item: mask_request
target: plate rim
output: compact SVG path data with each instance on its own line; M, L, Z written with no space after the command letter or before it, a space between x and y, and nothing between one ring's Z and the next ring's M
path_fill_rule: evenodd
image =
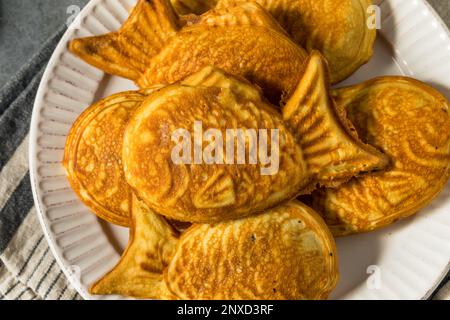
M86 300L90 300L95 299L87 293L85 289L81 287L81 283L75 279L73 275L68 269L63 261L56 244L53 240L47 219L44 214L38 192L38 180L36 176L37 167L36 160L37 160L36 153L37 145L35 142L37 138L40 115L38 111L40 111L48 85L49 80L52 73L57 64L59 57L68 43L73 31L69 24L53 52L42 77L35 97L30 125L29 136L28 157L31 186L34 203L39 221L48 245L58 265L68 280L71 286ZM81 20L86 18L91 10L102 0L90 0L79 13L77 19Z
M432 298L433 294L435 294L436 289L441 285L447 275L449 274L450 270L450 262L449 261L439 277L434 284L425 294L422 298L422 300L427 300L431 298ZM448 39L450 39L450 27L446 24L442 18L437 12L435 8L427 1L429 0L420 0L428 9L429 11L437 22L442 26ZM382 0L385 1L387 0ZM447 99L449 98L448 96Z
M52 73L57 65L58 59L63 52L73 32L72 25L68 26L53 52L42 77L34 100L29 132L28 158L31 186L36 213L45 237L51 251L57 263L68 280L70 284L84 299L89 300L101 299L102 296L94 297L87 292L66 266L51 233L47 218L44 214L44 210L39 195L37 173L37 161L36 152L37 146L36 141L38 133L38 125L40 117L39 111L41 110L46 90ZM443 28L448 39L450 39L450 27L444 22L442 18L427 0L415 0L422 3L433 17ZM450 270L450 261L442 272L441 275L424 295L421 299L424 300L429 299L443 281ZM87 18L92 10L100 3L105 0L90 0L79 13L77 19L83 20ZM373 1L380 6L386 0Z

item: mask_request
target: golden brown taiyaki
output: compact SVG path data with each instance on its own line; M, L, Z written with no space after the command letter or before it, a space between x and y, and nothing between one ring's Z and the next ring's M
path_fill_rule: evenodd
M335 186L363 172L384 168L387 163L387 158L371 146L363 144L349 133L348 123L342 122L343 114L337 110L328 95L326 62L318 52L313 52L305 67L305 73L292 96L280 114L279 110L264 99L260 90L246 81L234 77L212 67L207 67L177 84L168 86L152 94L136 109L125 130L123 149L123 162L126 179L136 194L152 209L166 217L182 221L209 223L242 217L271 207L300 194L307 194L318 185Z
M337 103L346 109L349 117L354 124L361 139L365 142L377 147L390 157L391 163L387 170L356 178L334 190L326 189L313 193L312 200L313 207L321 212L334 235L341 236L354 233L370 231L390 224L402 218L410 216L425 206L445 187L450 175L450 105L447 99L434 89L423 83L409 78L399 77L385 77L372 80L359 85L336 90L333 95Z
M124 129L133 110L145 99L146 95L158 88L156 87L143 92L125 92L113 95L96 103L84 111L74 124L67 138L65 149L63 164L66 170L68 179L73 189L84 203L98 216L112 223L127 226L130 220L131 190L124 179L121 155Z
M116 267L90 287L91 294L117 294L142 298L171 299L326 299L338 282L338 271L337 256L334 240L328 229L318 214L300 202L292 201L260 214L237 220L210 225L206 224L192 225L177 241L177 236L169 226L143 204L134 205L132 235L129 245Z
M362 65L366 63L372 56L374 43L376 36L376 28L369 27L372 20L370 14L371 0L244 0L172 0L174 7L178 13L183 14L193 13L200 14L212 8L225 8L244 2L255 1L270 13L290 35L294 41L309 51L314 50L320 50L328 60L330 66L332 83L337 83L347 78Z
M72 40L70 50L89 63L107 72L131 79L143 88L156 84L170 84L178 81L208 65L216 66L232 74L244 77L262 88L266 96L278 105L282 94L288 96L295 88L302 74L302 66L307 57L306 51L292 41L274 19L256 3L244 3L222 9L212 10L201 16L192 16L186 19L179 19L168 0L140 0L128 19L119 31L105 35Z

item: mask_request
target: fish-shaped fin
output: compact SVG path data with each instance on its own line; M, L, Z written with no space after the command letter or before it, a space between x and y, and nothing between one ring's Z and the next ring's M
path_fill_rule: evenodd
M144 72L147 64L153 55L157 54L177 31L179 28L179 20L172 7L168 1L160 0L145 1L141 0L137 5L127 20L118 33L119 42L122 49L129 53L132 58L130 62L138 65L142 64L139 68L140 72Z
M277 31L285 35L288 35L286 31L282 28L276 20L256 2L238 2L225 6L215 8L204 13L195 20L195 24L213 27L235 26L242 25L263 26ZM187 19L188 23L189 25L189 19Z
M138 80L144 72L151 58L161 50L168 41L178 31L180 22L170 3L165 0L140 0L133 10L131 14L119 31L103 35L91 37L75 39L71 42L69 47L71 51L87 62L109 73L121 76L134 81Z
M93 294L116 294L141 298L173 299L174 297L165 285L163 277L163 270L170 262L175 252L178 241L178 236L176 232L163 218L156 214L134 196L133 197L132 211L133 223L130 233L130 240L128 246L117 265L106 275L91 286L90 291Z
M232 177L224 171L218 171L211 177L207 180L205 184L198 192L195 196L193 200L193 204L198 208L214 208L230 206L236 202L236 196L234 188L234 183Z
M304 74L295 91L282 110L284 120L291 126L296 133L309 169L316 175L320 185L334 187L348 180L352 177L362 173L384 168L388 163L388 157L371 146L365 144L358 139L355 130L347 118L344 110L338 108L329 95L329 83L327 63L321 54L317 51L313 51L305 64Z
M108 73L134 80L140 78L140 73L126 62L130 60L130 58L120 47L118 40L118 32L98 36L75 39L71 41L69 47L70 51L88 63Z

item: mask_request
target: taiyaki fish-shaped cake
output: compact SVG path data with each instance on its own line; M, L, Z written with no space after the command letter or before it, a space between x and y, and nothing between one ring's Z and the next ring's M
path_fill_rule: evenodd
M334 235L340 236L360 232L370 231L388 225L397 220L411 215L427 205L445 186L450 176L450 105L447 99L434 89L416 80L400 77L385 77L372 80L360 85L337 90L333 93L337 103L345 107L361 138L366 142L377 147L390 157L391 165L384 171L356 178L334 190L326 189L314 193L312 205L323 214Z
M335 186L363 172L384 168L387 163L386 157L374 148L364 144L351 135L329 96L326 78L326 63L318 52L314 52L308 60L303 78L281 113L264 99L260 90L246 81L234 77L212 67L207 67L179 83L165 87L150 95L136 110L130 119L125 131L123 149L123 162L126 179L135 192L149 207L168 218L183 221L208 223L241 217L264 210L301 194L307 194L318 185Z
M232 74L244 77L261 87L268 98L278 105L282 94L288 96L296 86L302 74L301 67L307 57L306 51L292 41L274 19L256 3L242 3L235 6L210 11L201 16L192 16L187 19L182 20L177 17L168 0L140 0L128 19L119 31L105 35L72 40L70 50L89 63L107 72L134 80L140 87L145 88L155 84L170 84L176 82L208 65L216 66Z
M92 294L117 294L142 298L171 299L326 299L338 280L338 268L336 250L334 239L320 216L311 209L300 202L292 201L260 214L245 218L211 225L205 224L193 225L178 238L176 233L156 215L142 204L134 205L132 236L128 247L116 267L93 285L90 290Z
M68 136L66 143L63 163L65 167L70 184L81 200L98 216L112 223L127 226L130 220L131 190L124 178L122 163L122 143L125 126L129 119L132 111L145 99L146 95L158 88L156 87L143 92L125 92L114 95L102 100L85 110L74 124Z
M180 14L196 13L200 14L211 8L224 8L232 6L238 3L255 1L270 13L290 35L295 42L309 51L316 49L321 51L327 59L330 66L332 83L340 82L348 77L371 58L376 35L375 18L374 11L370 10L371 0L255 0L171 0L175 8Z

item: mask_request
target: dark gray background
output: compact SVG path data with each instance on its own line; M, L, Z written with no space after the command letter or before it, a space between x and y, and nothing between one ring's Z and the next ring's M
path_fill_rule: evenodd
M64 23L65 23L70 15L67 12L67 8L72 5L84 6L89 0L0 0L0 88L4 85L9 78L38 50L44 41ZM450 24L450 0L429 0L449 26Z

